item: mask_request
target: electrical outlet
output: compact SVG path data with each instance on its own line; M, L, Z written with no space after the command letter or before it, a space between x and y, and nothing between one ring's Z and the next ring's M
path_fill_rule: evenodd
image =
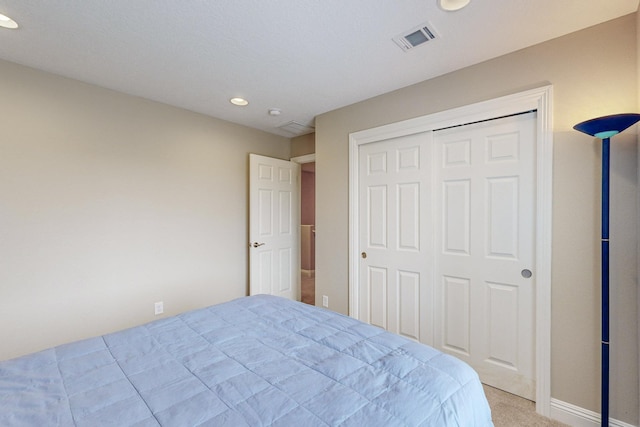
M327 295L323 295L322 299L322 303L323 307L329 308L329 299Z
M163 313L164 312L163 303L162 301L154 303L154 307L155 315L159 315Z

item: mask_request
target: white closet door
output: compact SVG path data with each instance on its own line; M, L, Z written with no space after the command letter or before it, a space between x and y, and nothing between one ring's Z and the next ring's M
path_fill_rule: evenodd
M359 146L359 192L360 250L359 319L417 341L432 342L432 328L431 311L423 308L428 305L432 290L431 278L432 240L430 236L430 162L429 157L431 133L422 133Z
M434 132L434 151L436 162L435 198L439 203L436 212L435 243L436 347L466 361L478 371L483 382L532 400L535 396L534 304L535 300L535 183L535 153L536 121L535 112L522 115Z

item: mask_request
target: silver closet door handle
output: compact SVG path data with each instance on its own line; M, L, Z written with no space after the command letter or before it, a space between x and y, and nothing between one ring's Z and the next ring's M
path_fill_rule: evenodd
M267 243L261 243L255 242L250 245L251 246L255 248L265 245Z
M522 277L527 279L532 277L532 271L528 269L523 269L521 272Z

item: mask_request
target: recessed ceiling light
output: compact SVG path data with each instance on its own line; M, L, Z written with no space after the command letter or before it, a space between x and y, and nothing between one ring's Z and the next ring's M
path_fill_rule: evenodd
M438 5L439 3L440 8L446 11L456 11L461 9L468 5L470 2L470 0L438 0Z
M245 106L249 104L249 103L246 99L238 97L235 97L230 99L230 102L235 105L240 106Z
M2 27L10 29L17 29L18 27L18 23L6 15L0 14L0 27Z

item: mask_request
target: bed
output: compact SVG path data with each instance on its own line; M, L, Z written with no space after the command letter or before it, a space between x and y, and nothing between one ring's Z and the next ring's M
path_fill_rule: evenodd
M193 311L111 334L67 344L0 363L0 425L7 426L224 426L492 426L490 410L477 375L468 365L436 350L331 311L268 295L256 295Z

